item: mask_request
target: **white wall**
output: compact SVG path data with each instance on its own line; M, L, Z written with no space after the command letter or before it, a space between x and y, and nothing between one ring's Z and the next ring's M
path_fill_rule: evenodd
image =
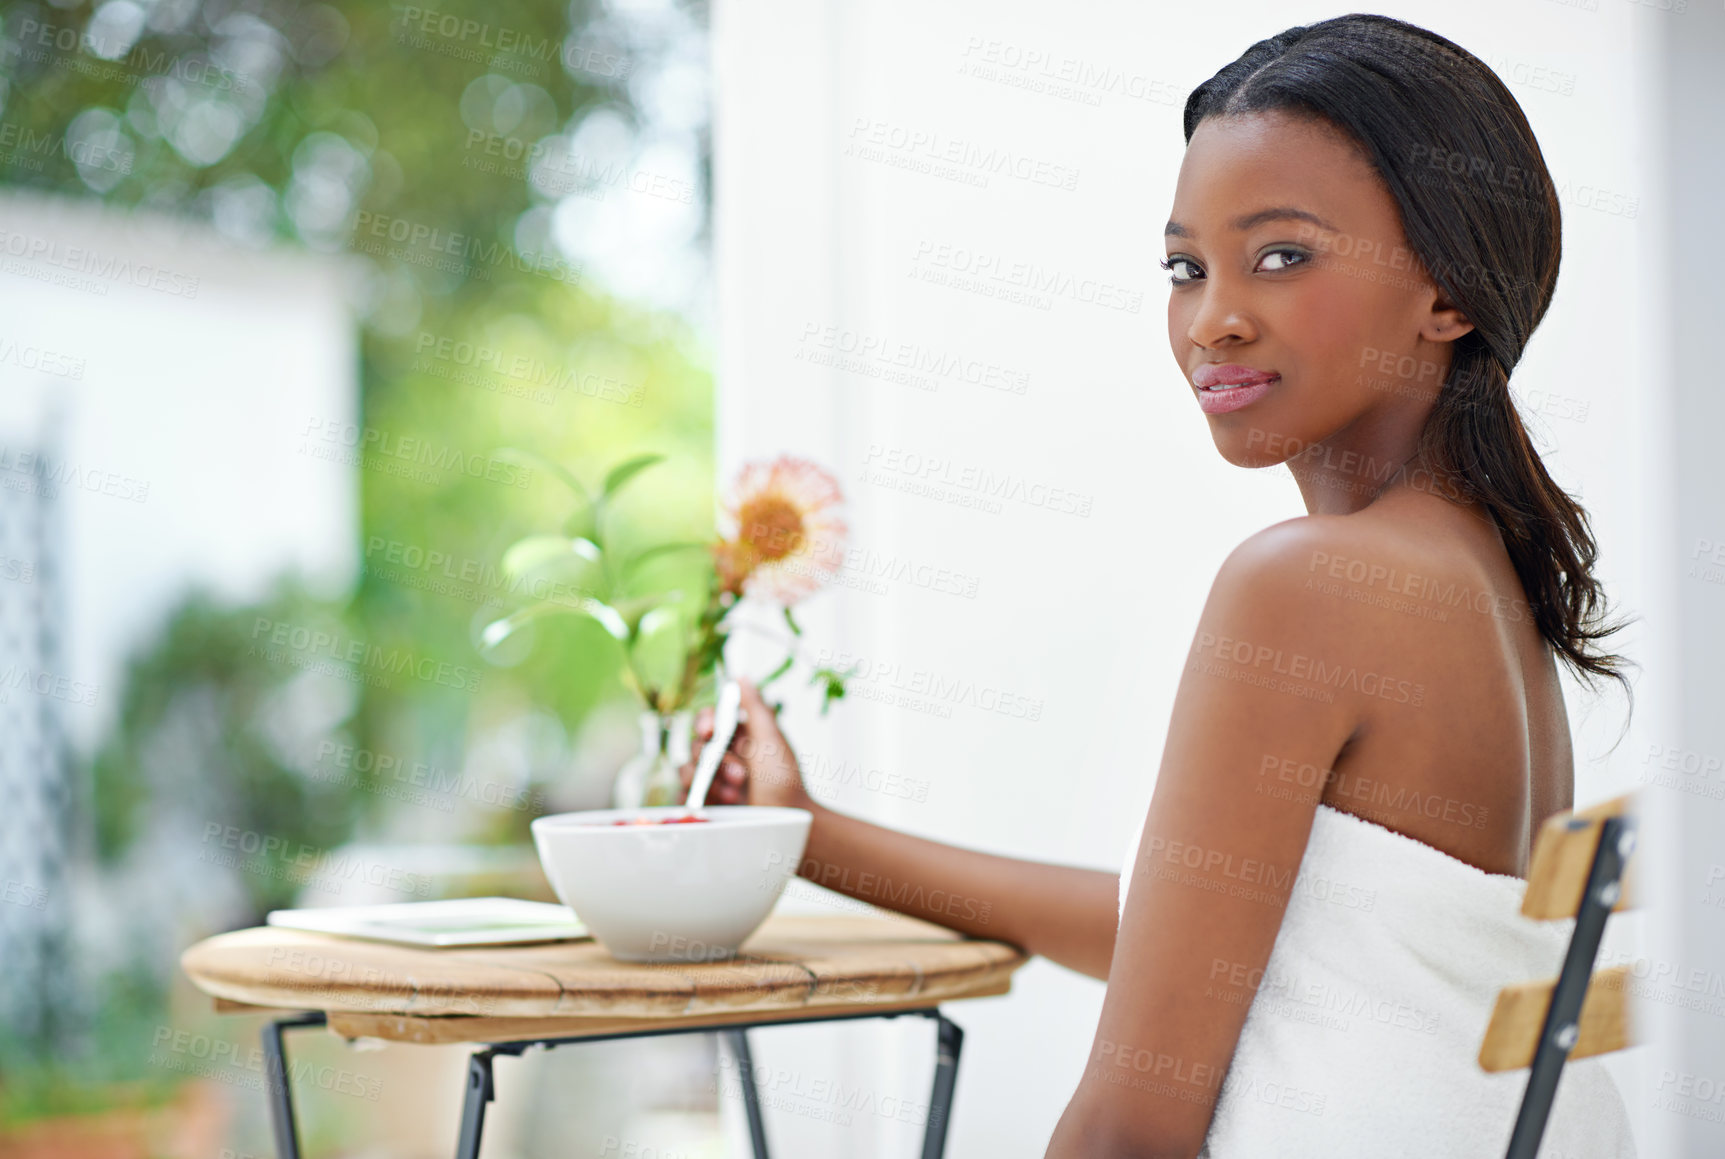
M827 722L806 711L791 723L805 750L928 782L927 801L846 789L840 806L939 839L1016 855L1113 869L1145 814L1182 654L1216 566L1252 530L1303 511L1286 471L1240 472L1219 459L1167 348L1159 237L1183 149L1179 116L1186 92L1259 38L1336 11L1308 4L1228 3L1198 6L750 2L716 8L716 248L721 318L720 471L789 449L831 464L847 490L854 543L874 566L927 565L951 574L930 584L858 574L809 609L807 631L874 672ZM1556 302L1515 379L1558 480L1583 495L1602 546L1601 570L1621 608L1646 620L1622 641L1649 669L1630 736L1614 749L1624 705L1574 695L1578 802L1638 787L1650 746L1682 744L1670 670L1679 636L1669 593L1682 564L1667 524L1673 431L1668 384L1647 356L1664 321L1655 295L1665 183L1653 172L1664 100L1651 83L1663 44L1684 16L1614 0L1588 8L1545 0L1380 6L1452 37L1498 68L1527 110L1564 199L1566 256ZM1039 961L1022 971L1012 996L952 1008L969 1033L949 1154L958 1158L1039 1153L1075 1083L1100 1009L1101 985ZM761 1061L925 1099L927 1028L851 1029L755 1035ZM769 1112L775 1143L789 1153L906 1154L907 1129L867 1115L842 1128L805 1113ZM1690 1118L1654 1109L1651 1087L1664 1046L1630 1052L1615 1061L1646 1154L1671 1154ZM931 155L976 147L1045 161L1054 185L939 164ZM887 698L957 681L1039 711L1034 721L967 703L893 703ZM1003 297L1020 262L1062 275L1072 289L1026 304ZM971 478L985 472L1022 479L1031 498L979 509ZM955 355L990 369L995 386L893 364ZM1618 938L1676 937L1676 923L1617 917ZM1718 702L1717 651L1692 677ZM941 496L914 493L931 461ZM1716 502L1705 533L1725 542Z
M1725 185L1725 143L1719 130L1725 98L1725 6L1690 4L1657 22L1662 70L1648 120L1654 134L1650 170L1660 181L1655 292L1643 299L1652 337L1646 371L1659 377L1661 477L1669 489L1650 515L1665 600L1648 609L1664 644L1654 695L1670 706L1667 732L1648 738L1643 757L1660 744L1659 758L1642 767L1662 778L1652 793L1659 810L1660 834L1672 849L1662 884L1671 903L1659 911L1660 934L1643 983L1647 1004L1674 1048L1653 1077L1655 1099L1677 1132L1671 1154L1725 1155L1725 718L1720 657L1725 654L1725 470L1716 440L1725 428L1725 399L1717 385L1719 319L1725 311L1725 293L1702 240L1718 225L1720 188Z
M235 601L261 596L268 581L288 567L337 588L351 582L357 559L357 471L297 452L308 417L353 423L358 415L358 363L350 281L336 261L293 253L238 250L207 229L155 217L8 190L0 198L0 471L9 484L31 485L16 456L45 446L65 527L60 563L67 633L64 676L95 689L91 704L68 703L67 723L78 743L89 744L118 707L124 660L193 581Z

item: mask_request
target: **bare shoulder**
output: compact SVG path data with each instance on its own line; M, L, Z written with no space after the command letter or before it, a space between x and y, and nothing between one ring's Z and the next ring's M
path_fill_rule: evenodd
M1470 614L1501 604L1502 577L1493 577L1484 559L1486 547L1464 513L1437 510L1416 502L1390 510L1367 509L1350 515L1309 515L1272 525L1246 539L1225 560L1211 589L1197 646L1200 656L1249 660L1293 681L1289 687L1320 694L1364 717L1422 704L1439 685L1450 687L1466 673L1502 669L1506 625L1497 617Z
M1359 515L1308 515L1279 522L1248 537L1226 557L1213 584L1212 598L1236 604L1243 600L1283 613L1312 604L1311 595L1322 580L1339 576L1367 584L1386 582L1392 573L1404 574L1414 567L1435 563L1412 536L1384 520L1368 520Z
M1303 576L1322 560L1339 552L1362 547L1367 538L1355 527L1351 516L1306 515L1277 523L1253 534L1236 547L1225 560L1217 576L1216 587L1229 591L1238 585L1266 586L1271 591L1280 591L1290 579Z
M1212 596L1266 603L1283 612L1316 603L1335 603L1364 611L1394 610L1415 621L1428 608L1427 622L1447 622L1446 610L1489 605L1503 586L1488 564L1489 536L1461 511L1445 510L1435 502L1366 509L1350 515L1309 515L1282 521L1250 536L1231 553L1218 573ZM1343 616L1331 626L1346 622L1372 622L1376 616ZM1313 595L1330 595L1340 600L1314 601Z

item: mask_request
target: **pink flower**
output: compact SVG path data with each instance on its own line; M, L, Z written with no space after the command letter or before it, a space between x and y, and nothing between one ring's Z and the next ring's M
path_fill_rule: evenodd
M770 463L750 463L742 469L724 506L725 536L714 550L722 587L728 592L745 593L788 606L821 588L837 572L843 560L847 527L838 513L843 498L835 478L810 461L784 456Z

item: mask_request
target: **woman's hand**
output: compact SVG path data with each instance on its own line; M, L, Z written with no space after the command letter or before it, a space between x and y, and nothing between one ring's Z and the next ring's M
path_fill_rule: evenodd
M813 808L815 802L805 788L794 753L779 730L774 711L765 704L752 681L739 680L743 717L707 793L707 805L741 804ZM713 736L713 709L703 709L696 719L692 760L680 770L685 800L700 751Z

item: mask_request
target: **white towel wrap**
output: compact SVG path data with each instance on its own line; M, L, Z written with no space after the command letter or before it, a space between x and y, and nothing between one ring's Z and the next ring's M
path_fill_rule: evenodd
M1482 871L1417 840L1321 804L1271 956L1256 992L1218 1102L1202 1159L1483 1159L1504 1154L1528 1072L1486 1074L1476 1060L1497 990L1507 983L1556 976L1574 922L1537 922L1519 915L1525 880ZM1566 1065L1540 1152L1541 1159L1625 1159L1636 1154L1620 1092L1600 1061L1586 1058ZM1121 883L1121 912L1140 837L1134 836ZM1222 979L1216 991L1245 1000L1254 990Z

